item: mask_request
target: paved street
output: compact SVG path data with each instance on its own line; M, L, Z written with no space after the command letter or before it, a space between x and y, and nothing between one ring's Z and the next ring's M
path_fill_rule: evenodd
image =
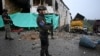
M79 40L81 36L82 35L74 34L64 33L66 32L62 33L59 33L57 36L57 33L54 37L56 38L54 40L50 39L50 43L49 50L51 55L52 53L52 56L100 56L100 46L97 47L97 49L90 49L82 47L79 47ZM33 40L29 40L21 39L20 41L20 38L18 34L16 33L12 33L12 37L15 39L11 41L7 40L4 40L4 31L0 31L0 56L39 56L40 52L40 44L39 40L35 41ZM91 38L94 40L100 39L99 36L92 36Z

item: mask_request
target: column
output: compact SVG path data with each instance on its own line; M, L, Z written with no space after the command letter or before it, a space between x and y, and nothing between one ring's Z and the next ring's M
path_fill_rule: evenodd
M33 0L30 0L30 5L33 6Z
M4 10L5 8L5 0L2 0L2 6Z
M55 12L55 1L57 0L52 0L52 5Z

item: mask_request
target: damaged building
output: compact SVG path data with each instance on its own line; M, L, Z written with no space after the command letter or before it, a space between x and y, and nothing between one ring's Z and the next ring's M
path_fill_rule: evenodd
M67 24L69 28L71 18L71 14L68 7L66 6L68 5L64 5L66 4L62 1L64 0L0 0L0 15L2 13L2 9L7 8L9 12L9 13L13 13L21 11L19 12L25 12L26 14L26 12L30 13L28 12L33 13L37 13L36 9L37 9L38 6L43 5L47 7L47 13L54 13L59 15L60 16L59 23L60 28L62 26L66 26Z

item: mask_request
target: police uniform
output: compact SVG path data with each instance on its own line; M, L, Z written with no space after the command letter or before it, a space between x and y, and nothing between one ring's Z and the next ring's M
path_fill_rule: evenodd
M48 51L49 42L48 37L48 33L49 35L48 30L49 26L47 25L45 24L47 24L45 18L44 14L39 14L37 19L37 23L39 27L40 36L41 46L40 56L45 56L43 55L50 56L51 56ZM38 12L38 9L42 9L42 7L43 7L43 10L47 9L44 7L43 6L40 7L38 7L37 10Z
M13 40L13 38L11 38L11 33L10 22L11 22L10 15L9 17L6 9L4 9L2 15L3 20L4 24L5 32L5 39ZM6 20L5 21L5 19L6 19Z

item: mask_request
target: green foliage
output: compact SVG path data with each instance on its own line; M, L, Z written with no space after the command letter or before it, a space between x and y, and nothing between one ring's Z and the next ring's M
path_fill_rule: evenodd
M95 20L84 20L84 26L88 28L88 31L93 31L93 27L94 23Z

